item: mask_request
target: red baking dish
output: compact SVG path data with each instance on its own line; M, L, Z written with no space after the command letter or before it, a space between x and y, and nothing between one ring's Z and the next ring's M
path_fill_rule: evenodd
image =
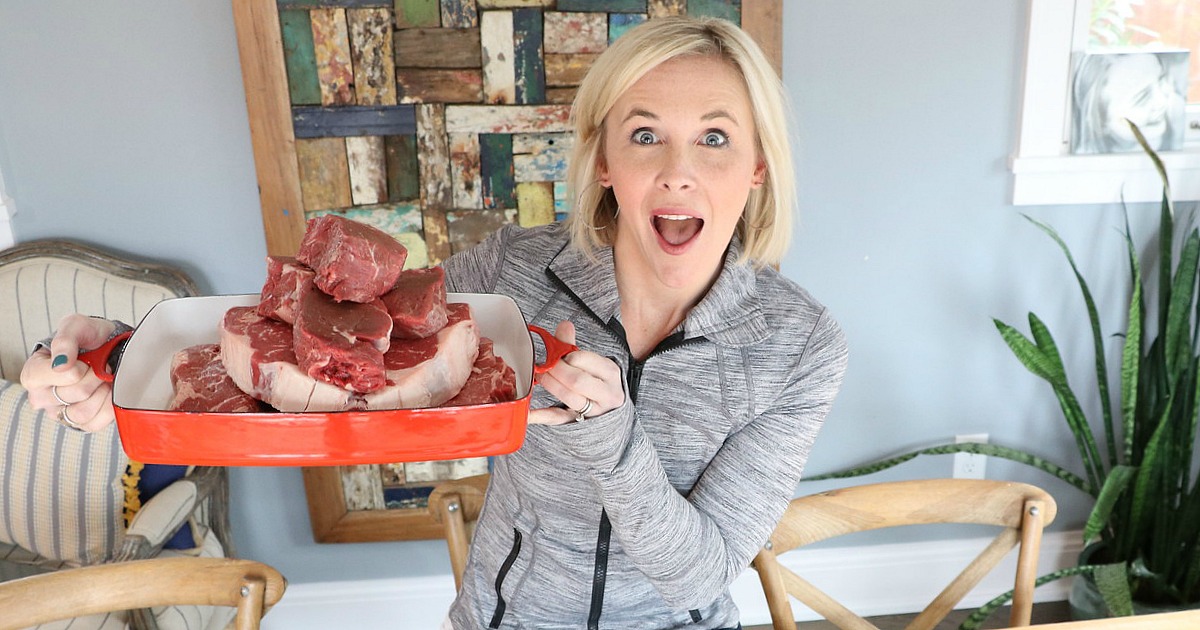
M518 399L507 402L456 407L317 413L208 413L165 411L173 394L168 371L173 353L191 345L217 342L219 321L230 307L256 305L259 294L177 298L162 301L150 311L129 338L115 375L102 374L113 379L113 403L119 432L125 452L136 461L161 464L306 466L363 464L453 459L510 453L523 443L534 375L545 371L576 347L557 341L549 332L526 323L515 301L504 295L450 293L448 301L469 303L482 335L494 340L496 354L504 359L516 372ZM535 365L531 331L541 336L547 348L546 364ZM85 354L83 359L93 366L103 365L111 351L111 345Z

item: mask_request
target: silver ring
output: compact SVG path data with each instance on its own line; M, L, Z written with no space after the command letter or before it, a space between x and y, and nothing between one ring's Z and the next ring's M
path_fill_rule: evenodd
M575 421L577 422L581 421L585 419L585 415L591 408L594 402L590 399L585 399L586 403L582 409L575 411Z
M61 397L57 391L57 386L51 386L51 392L53 396L61 406L67 406L74 403L68 402L61 398Z
M68 405L62 405L57 415L57 421L62 425L74 431L83 431L82 427L71 419L68 414Z

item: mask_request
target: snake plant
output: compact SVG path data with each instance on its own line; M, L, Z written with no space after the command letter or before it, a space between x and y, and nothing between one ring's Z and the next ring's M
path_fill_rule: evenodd
M1051 226L1025 216L1059 245L1073 271L1082 294L1094 348L1094 380L1100 402L1099 418L1087 418L1049 328L1033 313L1028 314L1029 336L1000 320L993 320L1000 336L1023 366L1050 385L1078 451L1083 475L1015 448L994 444L948 444L914 451L866 465L809 479L843 478L876 472L924 454L975 453L1018 461L1060 478L1095 499L1084 529L1084 543L1102 543L1103 564L1074 567L1043 577L1042 582L1080 573L1092 573L1112 615L1132 614L1132 601L1168 606L1200 603L1200 486L1194 478L1197 416L1200 406L1200 302L1197 298L1197 275L1200 268L1200 232L1190 223L1179 231L1165 166L1134 124L1130 124L1137 139L1157 169L1163 184L1156 257L1144 269L1131 236L1126 213L1124 235L1130 272L1130 285L1116 399L1114 403L1099 316L1091 291L1067 244ZM971 629L1008 598L1003 595L981 609L961 627ZM1157 274L1157 299L1147 300L1142 272Z

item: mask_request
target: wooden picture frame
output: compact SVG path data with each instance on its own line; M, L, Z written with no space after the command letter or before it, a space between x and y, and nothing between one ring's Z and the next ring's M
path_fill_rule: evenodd
M386 117L392 131L366 132L362 135L416 133L421 156L433 155L439 158L421 166L421 193L416 208L422 227L416 246L423 249L424 263L433 265L496 227L495 218L471 221L452 216L460 198L432 179L449 180L459 158L445 142L429 144L422 130L422 117L437 116L445 136L445 109L454 106L407 94L370 102L372 106L337 108L340 96L322 94L320 107L294 107L295 81L289 82L288 54L294 60L295 46L286 51L281 12L318 11L391 11L387 26L427 38L442 57L448 56L440 36L457 37L470 28L435 28L449 21L460 27L486 12L503 13L509 31L533 18L530 28L538 36L531 51L525 50L543 74L542 81L519 81L514 101L510 75L509 96L484 95L485 103L518 103L536 109L539 103L561 103L538 111L537 131L562 131L562 108L569 106L570 88L546 88L542 66L542 11L607 13L601 23L611 34L651 15L687 11L737 15L743 28L761 45L778 73L781 69L782 35L782 0L521 0L355 0L232 0L267 250L269 255L292 256L298 249L307 219L298 142L327 135L312 122L331 112L341 115L355 109L372 121L351 123L368 126ZM303 473L314 539L319 543L441 539L444 529L427 508L349 510L339 467L307 467ZM394 75L400 72L389 59L409 58L414 37L378 38L387 51L384 67ZM484 202L478 214L525 222L526 208L492 204L484 177ZM415 72L428 83L459 84L423 69ZM554 205L535 213L541 222L556 218ZM553 205L550 181L535 190ZM542 85L535 98L520 92L532 83ZM498 20L483 20L480 30L485 38ZM373 84L378 77L354 75L360 84ZM473 166L478 177L480 149L476 146ZM398 93L400 79L384 76ZM334 131L328 135L349 137L356 133ZM461 229L466 234L452 234L456 218ZM516 200L510 176L508 198ZM583 55L557 55L564 59L587 58ZM337 125L344 117L316 125ZM327 42L316 42L319 55ZM517 37L523 47L530 37ZM341 26L344 37L346 19L343 13ZM362 43L353 52L362 57ZM410 105L390 105L399 99ZM476 77L488 73L472 69ZM402 88L416 90L409 81Z

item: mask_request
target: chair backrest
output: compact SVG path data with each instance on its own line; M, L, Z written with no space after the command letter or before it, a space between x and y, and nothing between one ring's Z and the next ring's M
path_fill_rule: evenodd
M934 628L976 584L1016 546L1020 546L1015 579L1011 626L1029 625L1042 529L1056 517L1056 503L1047 492L1027 484L987 480L953 479L933 479L879 483L850 487L793 499L767 544L754 560L776 630L796 628L788 598L789 593L840 628L867 629L876 627L780 563L777 556L808 544L851 533L910 525L949 524L975 524L996 526L1001 529L991 543L909 624L908 629Z
M265 564L246 560L183 557L179 558L159 558L76 568L0 583L0 630L14 630L53 621L113 611L174 605L226 606L236 608L235 627L240 630L258 629L262 616L281 599L286 588L286 580L277 570Z
M479 517L490 475L484 474L439 483L431 494L429 500L430 511L435 521L442 524L450 558L456 589L460 589L474 526Z

